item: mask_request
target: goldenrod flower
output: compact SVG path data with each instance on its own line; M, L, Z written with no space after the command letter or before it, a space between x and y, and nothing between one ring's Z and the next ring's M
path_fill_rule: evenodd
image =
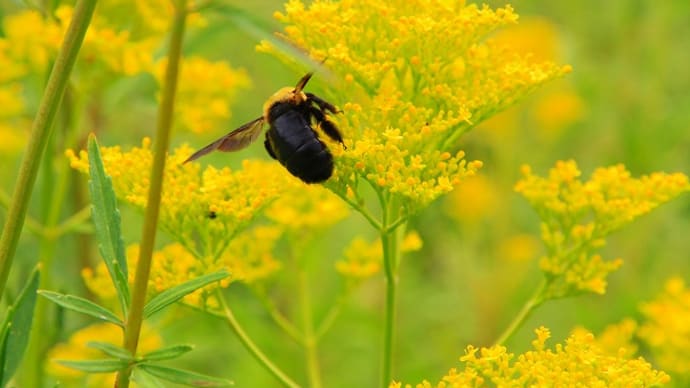
M298 180L288 175L278 163L245 160L241 169L235 170L226 167L219 169L209 166L202 172L199 163L182 163L192 151L187 145L173 151L166 164L159 226L171 235L197 258L219 259L229 243L240 231L244 230L257 215L291 185L302 185ZM145 138L141 147L135 147L125 153L118 146L100 148L106 171L111 177L116 194L119 198L143 209L146 203L152 154L150 147L150 140ZM88 158L84 150L78 156L70 149L67 153L73 167L83 172L88 172Z
M559 161L546 178L535 176L527 165L522 168L523 177L514 188L527 199L541 218L541 235L547 251L540 263L541 268L552 281L548 293L550 297L560 297L583 291L587 291L604 294L606 286L606 276L622 264L621 259L606 262L597 252L605 243L605 237L633 220L690 189L687 176L680 174L655 173L636 179L621 165L596 169L589 181L584 182L579 179L581 174L575 161Z
M639 345L635 342L635 338L639 325L632 318L625 318L620 323L608 325L596 338L599 345L608 355L616 355L627 358L632 357L637 354Z
M334 145L337 169L327 186L342 195L357 193L358 178L364 179L378 191L398 197L410 212L425 206L440 195L449 192L465 177L473 174L481 165L479 161L467 162L464 153L457 151L457 138L474 125L509 105L539 85L567 72L569 68L546 62L536 63L527 57L513 54L487 37L499 27L516 22L517 16L510 7L495 10L458 1L382 1L347 0L338 2L316 1L307 6L298 0L290 0L277 18L286 24L285 37L318 59L328 58L326 64L340 81L333 92L344 113L335 117L344 133L348 149L344 153ZM270 44L263 42L258 49L280 55Z
M631 358L620 355L610 355L600 347L597 340L591 333L584 331L575 332L562 344L557 344L552 348L546 347L546 342L550 336L548 329L542 327L536 330L537 338L532 342L534 350L518 355L511 353L503 346L495 346L488 348L467 347L465 355L460 358L462 368L452 368L436 385L425 381L415 387L459 388L493 386L505 388L557 386L570 387L641 387L658 386L669 382L669 376L663 372L654 370L650 364L641 358ZM390 387L402 387L401 383L393 382ZM404 387L413 387L408 384Z
M690 376L690 291L685 284L684 280L679 277L672 277L666 282L664 291L654 300L641 305L640 310L644 318L637 334L647 345L651 351L657 364L669 373L681 375L686 381Z
M265 213L267 217L281 227L297 232L312 231L312 232L332 226L349 215L349 207L339 198L320 185L295 185L286 189L284 193L266 209Z
M249 79L244 71L231 68L226 62L212 62L200 57L191 57L182 59L177 95L176 113L177 117L177 126L196 133L208 132L227 125L230 118L230 106L233 102L238 91L249 86ZM167 61L165 59L158 62L155 68L154 75L159 83L162 83Z
M336 270L344 276L351 279L358 280L362 280L372 276L381 271L383 260L382 261L383 254L381 240L378 239L372 242L367 242L363 237L356 237L345 250L344 254L344 258L336 262ZM400 248L402 252L410 252L420 250L423 243L418 233L414 231L410 231L403 239Z
M195 257L183 245L176 243L167 245L153 253L151 276L149 282L148 293L152 296L172 287L200 276L223 269L227 270L232 275L217 283L213 283L186 296L184 302L191 305L203 308L214 308L218 307L214 292L217 287L226 287L233 281L252 283L267 278L282 267L273 256L273 250L278 239L282 234L282 228L259 226L243 232L229 242L228 247L219 258L209 257ZM116 305L116 293L106 266L102 262L94 269L87 268L82 271L82 276L88 289L107 305ZM129 245L126 252L128 267L135 268L139 254L139 245ZM134 280L134 271L129 271L129 281L131 285Z
M61 381L61 385L68 387L79 387L98 388L114 386L115 373L105 374L89 374L66 367L58 363L59 360L96 360L110 357L100 351L86 346L90 342L103 342L121 346L123 341L121 328L109 323L100 323L88 326L77 331L71 335L67 342L60 343L54 346L48 353L47 359L49 360L46 368L47 372ZM144 324L138 346L138 352L144 353L158 349L164 344L156 329Z

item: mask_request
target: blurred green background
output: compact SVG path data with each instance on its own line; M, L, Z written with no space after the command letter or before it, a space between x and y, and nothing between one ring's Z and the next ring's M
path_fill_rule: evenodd
M519 33L504 32L499 38L514 42L516 49L535 51L535 55L573 66L574 72L467 134L462 142L469 159L483 160L482 175L415 218L410 227L418 231L424 243L423 249L405 256L402 264L395 377L406 382L437 379L455 364L467 345L490 345L533 291L541 276L536 263L541 253L538 218L525 201L511 190L524 163L543 176L557 160L576 159L586 180L595 167L622 163L636 176L657 171L690 173L690 2L682 0L654 2L640 0L594 1L569 1L527 0L513 4L520 17ZM551 328L554 342L560 342L577 325L596 332L626 317L638 317L639 303L653 299L669 276L678 275L690 281L690 197L683 196L613 235L602 252L605 259L624 258L624 267L609 277L608 293L550 302L537 311L507 345L514 353L527 350L535 328L542 325ZM300 75L270 56L254 51L259 33L283 28L271 16L284 5L279 1L259 0L237 4L247 15L208 14L209 26L186 39L185 54L226 61L247 71L253 85L239 93L228 128L205 134L177 133L173 139L173 146L186 142L197 148L260 114L263 101L280 87L293 84ZM379 276L362 284L320 346L325 386L372 386L379 371L383 280ZM231 378L241 387L276 386L276 382L250 357L223 322L182 308L157 324L167 341L197 343L197 350L178 363L190 369ZM155 100L132 97L136 90L156 88L151 78L140 77L117 84L106 92L103 114L112 127L99 134L101 145L140 145L141 137L154 134ZM277 330L258 300L238 284L232 286L236 312L254 338L285 370L304 382L303 359L299 348ZM351 237L369 228L357 214L324 234L315 250L322 252L322 275L313 289L319 290L317 315L323 313L336 287L332 266ZM78 245L73 236L67 236L55 255L64 260L57 287L64 292L83 293L78 274ZM19 250L11 281L18 285L36 258L35 240L27 233ZM210 156L204 163L238 167L242 158L269 158L258 144L241 153ZM0 182L6 194L11 192L20 155L3 155ZM139 241L140 214L124 207L126 243ZM86 322L72 313L60 313L55 319L65 327L64 338ZM285 286L279 302L288 310L293 296ZM36 190L49 190L51 183L44 176ZM12 12L16 4L3 1L5 12ZM39 217L40 203L29 211ZM318 78L312 88L326 87ZM489 1L494 8L505 2Z

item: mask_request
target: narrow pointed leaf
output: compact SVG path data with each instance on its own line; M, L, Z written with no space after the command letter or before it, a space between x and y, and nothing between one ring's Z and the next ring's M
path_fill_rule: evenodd
M107 309L86 299L72 295L67 295L39 289L38 294L48 299L61 306L74 311L80 312L117 325L123 327L123 323L114 313Z
M167 381L194 387L227 387L235 384L230 380L212 377L185 370L169 367L151 364L138 364L137 367L151 375Z
M173 287L164 291L157 295L148 302L144 309L144 317L147 318L171 304L176 302L185 296L207 285L216 282L230 275L225 269L217 272L201 276Z
M115 286L123 311L129 307L129 287L127 281L127 266L124 245L121 233L120 216L115 195L110 178L105 172L98 145L94 135L90 135L88 142L89 172L90 176L89 187L92 204L92 214L99 250Z
M8 382L15 372L20 363L27 345L36 301L36 294L39 283L39 270L35 269L28 282L20 294L16 302L8 311L8 316L6 322L6 326L3 330L2 347L0 351L0 359L2 363L0 371L0 387L4 387Z
M134 360L130 352L123 348L110 343L102 342L88 342L87 346L101 351L107 355L114 357L121 360L132 361Z
M165 384L155 377L141 370L134 369L131 380L136 383L138 387L145 388L166 388Z
M142 362L151 361L157 361L173 359L179 357L184 354L192 350L194 348L189 345L175 345L147 353L142 356L141 359Z
M102 359L98 360L82 360L78 361L68 360L57 360L58 363L70 368L90 373L104 373L115 372L123 369L128 366L128 362L120 359Z

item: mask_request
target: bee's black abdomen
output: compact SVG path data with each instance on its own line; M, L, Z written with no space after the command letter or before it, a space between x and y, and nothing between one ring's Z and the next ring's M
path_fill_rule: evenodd
M279 103L270 108L269 115L270 127L266 135L270 148L277 160L288 169L290 173L307 183L317 183L325 181L333 174L333 158L325 144L318 139L316 132L311 128L308 115L305 110L300 107L283 103Z
M305 144L292 155L284 164L291 173L307 183L317 183L325 181L332 175L333 169L333 160L332 156L324 144L319 139L314 138L312 142Z

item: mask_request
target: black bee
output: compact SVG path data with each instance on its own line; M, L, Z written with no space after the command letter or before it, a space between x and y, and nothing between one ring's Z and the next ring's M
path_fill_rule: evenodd
M265 102L262 116L243 125L194 153L184 163L194 160L215 150L228 152L243 149L257 139L265 123L269 124L264 143L266 149L271 157L278 160L293 175L307 183L318 183L327 180L332 174L334 166L332 155L326 145L319 138L312 125L313 120L327 136L340 143L345 148L342 137L335 124L326 117L329 112L334 114L340 112L337 108L314 94L302 92L313 73L309 73L300 79L296 86L282 88Z

